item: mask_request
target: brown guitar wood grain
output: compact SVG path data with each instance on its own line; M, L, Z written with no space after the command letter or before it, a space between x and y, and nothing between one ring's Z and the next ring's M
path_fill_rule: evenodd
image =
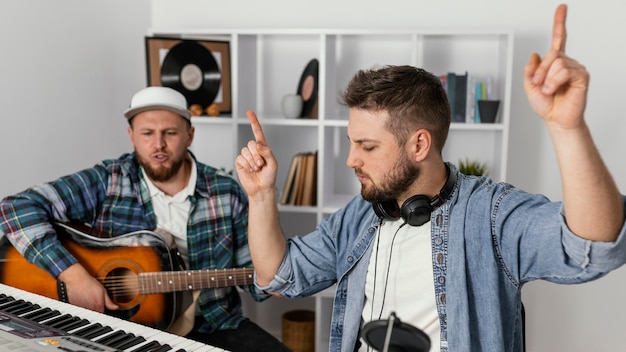
M103 243L94 247L81 245L67 236L59 236L61 243L91 275L99 280L107 290L111 298L121 309L108 313L127 320L165 330L174 324L179 315L185 307L181 307L179 292L203 289L236 286L253 284L254 268L235 268L196 270L183 271L170 269L163 264L163 253L150 246L114 246L106 243L115 239L101 239ZM58 300L57 281L42 269L26 260L7 240L4 245L0 246L0 256L3 262L0 268L0 283Z
M150 247L87 248L68 240L62 240L63 246L74 255L90 274L104 284L114 302L119 305L121 310L131 310L139 305L139 310L128 320L154 327L162 327L162 321L167 320L166 303L166 298L164 294L156 294L144 295L139 293L137 282L139 273L160 271L162 267L159 255ZM57 283L48 273L34 264L30 263L15 249L9 245L6 249L0 280L4 284L58 300Z

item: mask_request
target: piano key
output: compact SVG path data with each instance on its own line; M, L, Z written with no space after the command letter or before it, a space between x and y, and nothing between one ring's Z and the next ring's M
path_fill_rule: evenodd
M13 314L15 315L19 315L20 317L27 314L32 314L36 312L44 310L47 307L43 307L38 304L32 304L27 308L29 309L23 309Z
M105 335L114 331L110 326L102 326L85 334L80 336L92 340L99 338Z
M35 314L29 315L31 314L25 314L23 318L38 322L49 319L62 313L57 310L52 310L52 308L50 308L46 307L46 308L42 310L37 312L32 312L37 314Z
M43 307L43 308L33 311L20 315L22 318L34 320L32 319L39 317L44 314L48 312L52 311L52 309L47 307Z
M125 352L151 352L158 348L164 347L162 350L170 351L193 352L217 352L225 350L153 328L92 311L76 306L54 300L2 284L0 284L0 294L6 295L7 301L16 300L10 297L19 297L32 303L53 309L52 311L44 314L45 315L56 311L57 314L70 314L88 320L95 322L92 325L99 324L97 338L102 338L114 332L113 328L123 330L130 334L137 336L141 336L147 340L142 343L135 345L128 350L122 350ZM91 325L86 325L67 332L79 336L79 331ZM45 319L39 322L45 326ZM141 349L146 346L150 346L148 350ZM164 345L170 346L169 350L165 349Z
M120 350L127 350L142 343L146 341L145 337L139 336L135 336L135 337L117 345L113 348L116 348Z
M103 327L107 325L113 325L121 323L128 324L138 329L138 334L142 334L147 339L155 338L161 341L165 340L169 344L173 340L178 342L177 348L183 346L191 348L189 351L223 351L221 349L194 341L141 325L121 320L120 319L85 310L79 307L63 304L63 306L67 308L66 312L70 314L76 314L85 313L97 315L97 319L104 323ZM112 333L112 328L111 330L104 328L105 334L102 334L102 330L89 334L90 335L96 335L96 337L102 337L106 334ZM77 332L69 332L73 334Z
M141 336L135 336L135 335L131 333L126 333L123 338L120 338L115 341L110 342L108 345L113 348L120 350L126 349L132 346L134 346L146 340L141 337ZM141 338L142 340L139 341L137 340Z
M54 328L67 332L69 329L69 327L74 327L83 324L82 319L78 317L69 315L67 319L59 319L57 323L56 321L55 323L50 325Z
M77 330L75 330L67 331L71 334L82 337L86 337L84 336L91 333L95 330L102 328L102 325L98 323L90 323L92 324L83 327Z
M59 325L66 323L74 319L74 317L68 314L63 314L47 320L45 321L45 325L51 327L59 329Z
M28 305L28 303L21 299L20 300L16 300L9 302L8 302L0 308L2 311L6 312L11 313L15 310L19 309Z
M75 318L77 319L64 326L60 328L62 330L66 332L67 332L92 323L85 319L81 319L78 317Z
M157 341L153 340L151 341L147 341L145 344L137 346L129 351L130 352L149 352L160 346L160 345Z
M20 309L17 309L12 312L12 314L17 315L21 315L27 312L28 312L42 308L38 305L32 304L29 303L29 304L25 306Z
M3 294L1 298L0 299L0 306L7 302L15 300L13 297L9 296Z
M95 339L94 341L108 346L112 347L113 344L117 343L120 339L124 339L128 338L128 334L125 332L121 330L117 330L112 333L100 338Z
M39 322L51 319L52 318L61 314L58 310L50 310L34 318L31 319L34 321Z

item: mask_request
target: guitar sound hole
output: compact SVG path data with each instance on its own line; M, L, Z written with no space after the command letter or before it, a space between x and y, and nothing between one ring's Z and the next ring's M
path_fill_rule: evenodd
M117 268L110 271L105 278L104 285L111 299L116 303L127 303L133 300L139 293L137 275L131 270L124 268Z

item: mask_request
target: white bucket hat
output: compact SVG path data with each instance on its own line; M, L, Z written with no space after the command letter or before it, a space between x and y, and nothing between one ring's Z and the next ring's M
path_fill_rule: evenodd
M176 113L189 120L190 120L191 115L187 107L187 101L183 94L171 88L158 86L150 86L139 91L132 97L129 109L124 112L124 116L129 120L136 115L142 112L152 110L167 110Z

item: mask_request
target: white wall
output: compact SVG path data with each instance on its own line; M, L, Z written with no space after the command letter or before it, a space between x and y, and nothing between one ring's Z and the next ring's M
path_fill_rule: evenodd
M0 3L0 147L0 197L93 164L102 158L115 157L129 149L122 113L134 92L145 85L143 37L149 27L262 28L426 28L512 28L516 34L509 170L509 181L529 191L543 193L555 199L562 197L551 144L541 123L527 106L521 83L522 69L531 52L544 53L549 46L552 14L558 2L550 0L505 1L499 0L449 1L401 0L373 1L369 0L317 1L269 0L261 1L151 0L135 1L121 0L95 1L67 0L5 0ZM564 287L545 283L532 283L524 291L527 313L528 351L612 351L625 349L626 335L622 331L626 326L621 317L626 315L626 303L621 298L626 290L626 269L621 269L591 284ZM568 52L586 65L593 76L586 118L599 146L622 191L626 193L626 166L622 161L626 120L621 115L622 102L620 81L626 79L626 50L622 44L626 27L623 17L626 3L613 1L610 6L581 1L570 4Z
M150 23L150 1L92 1L70 0L55 1L39 0L9 0L0 2L0 105L0 197L16 192L34 184L91 166L100 159L118 156L130 148L126 131L126 121L121 113L129 104L132 93L146 85L143 46L143 38Z

